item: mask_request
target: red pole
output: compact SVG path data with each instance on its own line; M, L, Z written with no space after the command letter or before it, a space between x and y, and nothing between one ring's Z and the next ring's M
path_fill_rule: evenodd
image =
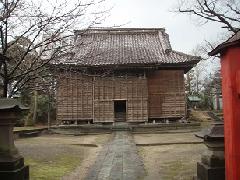
M225 147L225 155L226 177L227 180L240 180L240 47L228 47L226 52L222 54L221 60L222 82L223 103L224 111L224 125Z

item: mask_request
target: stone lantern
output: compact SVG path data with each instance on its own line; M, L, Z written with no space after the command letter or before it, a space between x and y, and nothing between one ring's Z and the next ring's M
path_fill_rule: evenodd
M203 139L204 143L207 147L207 148L206 152L202 155L201 160L202 161L197 163L197 180L224 180L225 178L225 169L224 148L224 126L222 122L216 122L209 128L204 130L198 134L196 134L196 136Z
M0 100L0 179L3 180L25 180L29 179L29 167L24 165L24 161L23 157L19 154L14 144L14 140L13 131L14 125L19 118L20 116L20 112L29 109L20 104L16 99L12 99L4 98Z

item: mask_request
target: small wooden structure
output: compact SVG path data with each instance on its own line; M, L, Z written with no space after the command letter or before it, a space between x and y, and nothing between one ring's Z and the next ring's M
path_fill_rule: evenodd
M58 122L75 122L80 123L84 122L103 123L110 123L119 121L134 122L146 122L154 120L170 119L176 119L184 117L186 113L186 103L184 83L184 74L194 66L200 59L199 57L191 56L172 50L168 36L163 29L136 29L116 28L105 29L90 29L86 31L75 31L75 47L72 52L62 58L55 66L57 69L57 118Z
M188 105L189 107L187 108L192 108L197 109L198 108L200 103L202 99L197 96L191 95L189 95L188 98Z
M240 30L235 35L230 38L225 42L221 44L209 53L209 55L215 55L220 53L221 57L221 62L222 84L223 104L224 120L225 154L226 180L236 180L240 178L240 134Z

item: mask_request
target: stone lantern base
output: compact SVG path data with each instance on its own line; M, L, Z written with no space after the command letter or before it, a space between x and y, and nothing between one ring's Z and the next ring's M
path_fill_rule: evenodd
M25 166L23 157L19 157L15 159L10 160L12 161L7 161L1 162L2 161L0 157L0 178L2 180L28 180L29 178L29 166Z
M198 180L225 180L225 168L223 167L211 167L207 165L202 163L203 162L198 162L197 165L197 176Z

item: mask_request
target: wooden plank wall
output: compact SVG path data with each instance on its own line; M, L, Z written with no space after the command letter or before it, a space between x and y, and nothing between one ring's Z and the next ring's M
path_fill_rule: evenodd
M94 122L114 122L114 100L126 100L127 106L127 122L140 122L148 120L148 110L147 95L148 97L147 88L147 82L146 78L142 77L127 76L125 77L106 77L102 78L97 76L94 81Z
M181 70L160 70L148 74L148 84L149 102L148 107L149 105L149 118L158 118L179 117L183 117L185 114L185 100L184 77L184 72Z
M57 119L58 121L67 120L81 120L92 119L93 104L93 100L92 96L93 90L92 77L87 76L83 76L76 73L62 73L58 75L57 86Z
M150 118L184 117L185 113L184 73L182 70L160 70L148 74L147 78L134 76L114 77L95 77L85 76L75 73L62 73L58 76L57 97L57 118L59 121L66 120L92 120L95 122L114 122L114 100L126 100L127 104L127 122L138 122L146 121Z
M132 122L148 121L148 100L147 79L144 77L133 76L115 77L95 77L83 76L79 74L75 73L62 73L58 75L57 96L57 121L70 120L89 120L91 119L95 122L114 122L114 100L126 100L127 110L127 121Z
M114 84L113 86L114 81L109 77L104 77L106 78L100 77L95 77L94 80L94 118L94 122L113 122L114 120L114 108L113 104L114 92Z
M127 87L127 100L128 98L127 107L127 117L129 122L148 121L148 96L147 79L145 78L133 78L128 80L126 85Z

